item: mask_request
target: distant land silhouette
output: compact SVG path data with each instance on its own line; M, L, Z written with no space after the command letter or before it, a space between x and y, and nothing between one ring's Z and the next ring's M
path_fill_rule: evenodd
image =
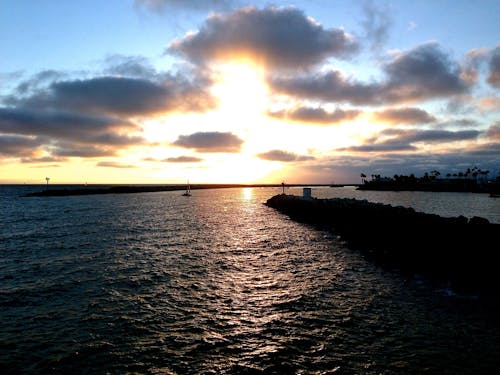
M489 193L493 195L500 194L500 175L494 180L488 180L489 171L473 167L466 170L467 171L452 174L448 173L445 178L440 177L441 173L435 169L429 173L426 172L423 177L417 177L413 174L407 175L395 175L392 177L383 177L380 175L371 175L370 181L365 174L361 174L362 183L357 189L362 190L402 191L421 191L444 192L462 192Z
M92 185L88 186L68 186L64 188L59 188L53 189L48 186L45 190L26 194L23 197L53 197L68 196L85 195L108 194L122 194L137 193L186 190L186 185L100 185ZM190 185L191 190L230 188L245 188L268 187L282 187L282 184L193 184ZM286 184L286 187L317 186L330 186L327 184Z

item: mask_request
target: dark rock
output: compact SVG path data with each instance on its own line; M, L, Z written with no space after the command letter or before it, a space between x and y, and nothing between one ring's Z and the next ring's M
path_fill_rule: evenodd
M481 225L490 224L488 220L484 218L475 216L470 219L469 224L476 225Z
M287 195L278 195L269 199L266 204L299 221L333 229L351 247L362 251L373 260L413 273L423 273L438 281L448 283L463 291L469 291L500 294L500 283L497 276L500 252L494 241L500 231L500 224L491 224L486 219L475 217L468 221L466 217L444 218L434 214L416 213L413 209L351 199L320 199L304 200L300 197Z

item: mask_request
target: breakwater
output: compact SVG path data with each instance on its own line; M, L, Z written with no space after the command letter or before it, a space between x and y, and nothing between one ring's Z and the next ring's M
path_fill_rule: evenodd
M485 218L475 217L469 219L463 216L448 218L417 212L411 208L399 207L353 199L305 199L301 197L280 194L269 199L265 204L274 208L296 220L332 230L348 243L349 248L361 250L368 257L386 266L399 269L408 274L424 274L434 281L452 288L458 292L488 295L500 295L499 260L500 259L497 238L500 231L500 224L491 224Z

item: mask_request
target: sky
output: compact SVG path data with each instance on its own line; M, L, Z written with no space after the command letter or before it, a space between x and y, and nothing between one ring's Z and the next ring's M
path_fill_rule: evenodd
M103 1L1 0L0 11L0 183L44 183L47 176L54 183L133 183L137 184L194 183L359 183L361 174L391 176L395 174L456 173L477 166L495 178L500 171L500 2L496 0L361 1L321 0L286 2L211 0L111 0Z

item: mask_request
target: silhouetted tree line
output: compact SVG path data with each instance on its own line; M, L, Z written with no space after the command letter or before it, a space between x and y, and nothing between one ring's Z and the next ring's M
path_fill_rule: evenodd
M447 173L444 179L438 170L433 170L424 173L423 177L417 177L413 174L407 175L400 175L396 174L392 177L381 176L380 174L372 174L369 180L366 174L361 173L362 184L359 189L394 190L418 190L441 191L483 191L498 190L500 183L500 175L493 181L488 181L489 170L484 170L475 166L462 172L451 173Z

